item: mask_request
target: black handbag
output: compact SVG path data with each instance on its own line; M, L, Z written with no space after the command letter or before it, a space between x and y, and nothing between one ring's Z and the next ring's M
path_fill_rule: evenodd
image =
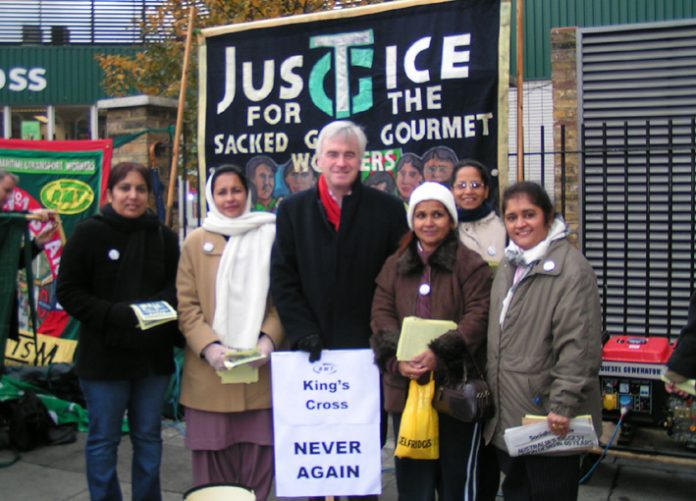
M450 382L446 381L437 386L432 404L437 411L464 422L477 422L484 421L492 417L494 409L492 396L480 370L472 360L473 365L477 373L477 377L470 377L465 362L464 365L463 378L458 381Z

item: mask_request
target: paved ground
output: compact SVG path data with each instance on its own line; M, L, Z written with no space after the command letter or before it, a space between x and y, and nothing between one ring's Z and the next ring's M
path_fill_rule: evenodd
M645 501L650 500L671 501L696 499L696 462L692 465L666 464L667 458L659 456L660 461L619 458L610 456L605 459L589 482L580 488L580 501L600 500L615 501ZM4 501L85 501L89 499L84 473L84 460L83 451L85 435L80 433L78 441L73 444L40 448L23 454L19 462L9 467L0 469L0 499ZM180 500L191 484L191 472L189 455L183 444L181 429L168 422L164 431L165 444L162 470L163 494L164 501ZM392 460L393 443L388 443L383 452L383 500L397 500ZM125 436L121 446L119 470L125 499L130 500L130 483L129 461L131 450L129 440ZM0 451L0 462L7 459L7 451Z

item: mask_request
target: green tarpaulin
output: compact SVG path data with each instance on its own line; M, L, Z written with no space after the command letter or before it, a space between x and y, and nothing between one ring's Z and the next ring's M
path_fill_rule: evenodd
M48 393L39 387L18 379L5 375L0 378L0 401L14 400L22 396L26 388L34 391L48 409L57 425L62 425L68 423L77 423L79 431L87 431L88 419L87 411L77 403L66 401ZM124 424L123 431L128 431L125 419Z

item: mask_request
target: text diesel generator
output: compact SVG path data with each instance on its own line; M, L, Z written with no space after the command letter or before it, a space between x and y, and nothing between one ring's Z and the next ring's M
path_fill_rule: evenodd
M624 413L622 434L619 438L619 444L630 442L633 425L664 427L672 440L692 450L696 450L696 401L692 398L685 399L670 395L666 392L662 378L668 361L674 349L667 338L618 335L610 337L604 344L602 366L600 372L604 419L611 421L619 421Z

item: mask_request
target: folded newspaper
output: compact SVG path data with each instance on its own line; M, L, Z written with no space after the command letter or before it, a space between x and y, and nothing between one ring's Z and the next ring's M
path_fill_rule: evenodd
M546 419L530 424L517 427L509 428L505 431L504 438L510 456L515 457L525 455L588 451L598 445L598 439L590 416L582 416L571 419L568 433L563 437L552 434L548 427Z
M149 329L162 324L172 321L177 320L177 312L167 301L154 301L152 302L135 303L130 306L134 311L138 320L138 326L143 330Z

